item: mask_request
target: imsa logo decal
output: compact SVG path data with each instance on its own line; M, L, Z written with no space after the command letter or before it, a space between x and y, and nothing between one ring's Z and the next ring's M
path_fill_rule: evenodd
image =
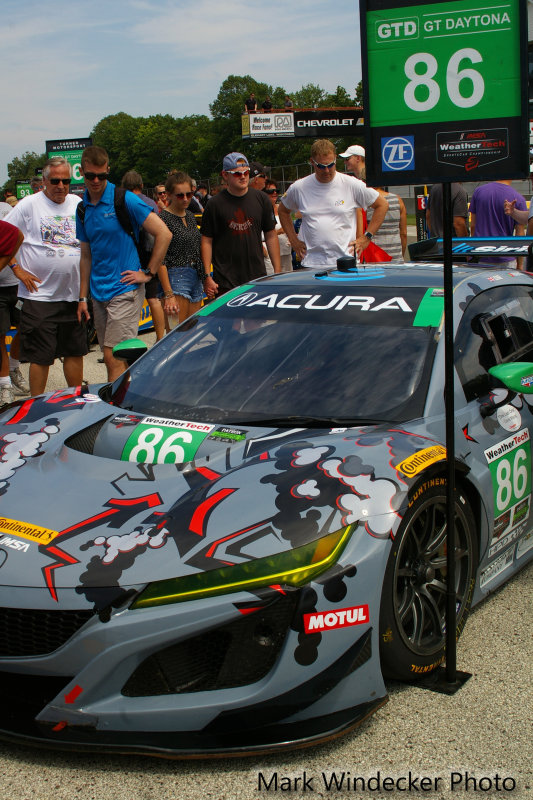
M323 613L319 612L304 614L304 619L305 633L311 633L369 623L369 611L368 604L365 605Z

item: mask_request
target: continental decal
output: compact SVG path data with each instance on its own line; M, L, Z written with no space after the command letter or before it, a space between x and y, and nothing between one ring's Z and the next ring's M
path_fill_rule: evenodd
M0 517L0 533L12 535L45 545L49 544L59 533L56 531L52 530L28 523L16 520Z
M433 663L429 665L425 666L421 666L413 664L410 665L410 672L417 674L424 674L432 671L442 664L444 662L445 656L443 656Z
M405 459L401 463L396 466L396 470L402 473L408 477L413 477L430 465L446 458L446 449L440 445L436 445L431 447L424 449Z

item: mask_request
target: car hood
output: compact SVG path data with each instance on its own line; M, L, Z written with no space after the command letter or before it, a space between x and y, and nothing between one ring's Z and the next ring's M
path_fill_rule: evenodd
M17 593L17 605L26 604L29 590L44 590L41 607L53 607L68 595L69 606L102 608L151 582L233 565L296 548L349 524L358 525L357 536L390 539L399 524L408 487L419 469L416 464L444 458L444 447L412 431L376 426L316 429L260 427L158 419L121 411L78 388L16 403L0 416L1 457L0 464L0 588L3 606ZM171 447L185 448L179 463L138 463L129 459L151 457L156 431L164 427L168 459L180 454Z

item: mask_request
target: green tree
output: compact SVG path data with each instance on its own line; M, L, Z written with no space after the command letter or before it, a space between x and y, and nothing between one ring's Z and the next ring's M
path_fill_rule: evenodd
M360 81L356 87L355 92L355 105L358 106L363 107L363 90L362 81Z
M179 125L179 120L169 115L154 115L141 121L137 130L135 138L130 147L130 168L136 169L142 176L146 186L151 186L164 179L170 169L177 167L177 149Z
M325 100L325 105L332 107L347 107L356 105L353 98L348 93L344 87L338 85L335 93L328 94Z
M313 84L307 84L291 95L295 108L307 108L322 107L328 104L326 102L327 95L325 91L317 85Z
M259 108L266 95L273 96L274 92L272 86L257 81L249 75L242 76L230 75L222 83L216 98L210 105L210 110L213 118L221 117L227 119L233 120L237 117L240 118L244 110L244 104L246 99L252 91L255 94Z
M91 133L93 144L103 147L108 153L110 161L110 179L115 183L119 183L124 173L129 170L135 168L132 162L132 146L135 141L139 128L145 120L141 117L133 117L123 111L116 114L107 116L98 122Z
M22 156L14 158L7 166L8 179L3 186L1 190L2 194L8 190L15 194L17 180L29 180L35 175L37 170L43 167L46 162L47 158L45 153L39 154L32 151L26 151Z

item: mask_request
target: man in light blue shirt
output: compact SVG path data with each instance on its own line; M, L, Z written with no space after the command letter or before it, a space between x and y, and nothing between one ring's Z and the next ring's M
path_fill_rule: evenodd
M126 192L124 199L135 239L124 230L115 212L115 186L108 181L109 161L107 152L102 147L90 146L82 154L81 171L85 181L86 189L83 199L83 219L77 216L77 235L81 246L80 269L80 295L78 307L78 318L90 318L87 303L89 288L93 299L94 322L99 342L102 348L109 381L114 381L126 368L124 362L113 357L112 349L116 344L137 335L139 317L144 300L144 286L158 270L161 265L172 236L168 228L150 208L132 192ZM146 267L141 267L136 244L141 226L155 238L150 261Z

